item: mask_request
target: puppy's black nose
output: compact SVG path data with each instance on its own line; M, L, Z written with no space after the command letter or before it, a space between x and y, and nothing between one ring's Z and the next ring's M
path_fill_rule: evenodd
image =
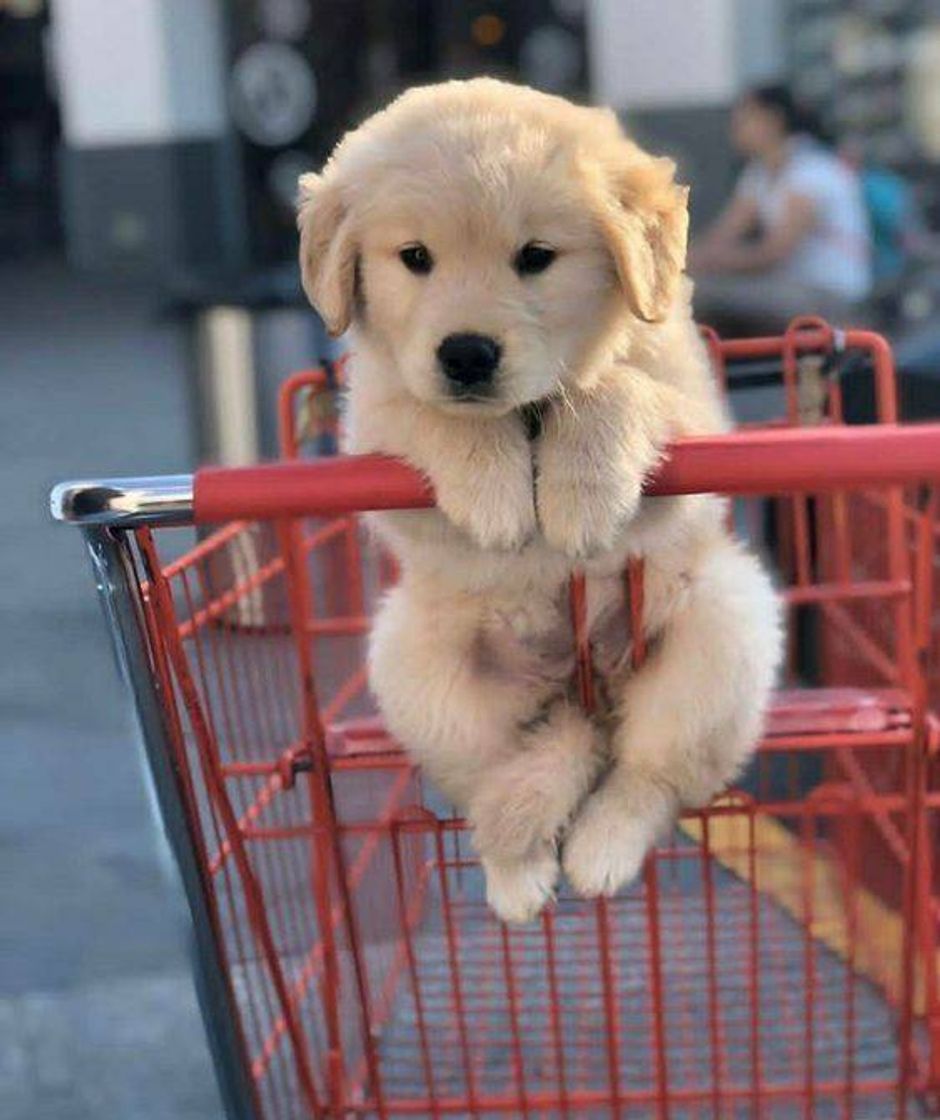
M493 338L473 333L459 333L447 336L440 345L437 352L438 360L445 375L455 388L466 390L476 386L486 385L492 378L498 366L501 354L501 347Z

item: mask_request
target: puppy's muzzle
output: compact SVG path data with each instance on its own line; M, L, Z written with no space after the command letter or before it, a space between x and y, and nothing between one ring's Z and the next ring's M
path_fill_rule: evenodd
M502 350L498 342L491 337L473 333L459 333L447 336L437 350L438 361L452 395L458 398L472 398L490 396L495 374L498 368Z

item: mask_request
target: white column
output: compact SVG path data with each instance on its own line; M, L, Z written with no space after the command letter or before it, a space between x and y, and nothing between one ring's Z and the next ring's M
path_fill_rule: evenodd
M621 109L701 108L728 104L745 83L779 77L783 67L783 32L780 0L590 0L587 7L593 100Z
M220 7L215 0L52 0L53 59L62 106L65 141L73 147L97 147L208 138L221 135L225 126L224 77Z

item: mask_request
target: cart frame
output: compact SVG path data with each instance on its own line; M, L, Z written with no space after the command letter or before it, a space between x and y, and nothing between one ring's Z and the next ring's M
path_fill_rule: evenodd
M434 500L428 485L403 464L372 455L350 459L299 461L232 469L207 468L193 475L69 482L55 488L51 500L53 516L81 527L122 675L134 698L157 800L191 911L196 985L227 1116L232 1120L263 1120L240 1023L236 998L205 874L195 854L198 842L187 814L181 776L173 761L164 697L147 628L130 533L169 525L214 524L233 519L285 519L313 513L330 516L377 509L428 507ZM709 344L722 362L744 356L783 357L785 378L799 354L824 345L867 349L873 357L881 424L862 428L779 428L677 442L648 491L656 495L716 491L727 494L818 493L866 483L899 486L940 480L940 424L898 426L890 353L883 339L866 331L836 333L814 324L785 338ZM751 473L741 474L742 457L746 457ZM918 695L913 703L924 706L926 697Z

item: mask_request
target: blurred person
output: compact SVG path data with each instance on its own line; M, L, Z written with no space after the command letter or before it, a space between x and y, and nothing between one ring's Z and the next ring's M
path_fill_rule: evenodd
M689 269L696 281L695 305L698 319L727 335L778 333L797 315L817 314L839 323L851 317L870 294L872 283L871 238L859 176L827 145L815 119L797 103L786 85L768 85L752 89L741 97L732 111L731 134L733 145L748 161L726 210L691 248Z
M876 288L895 283L901 279L909 260L912 243L920 224L913 189L901 176L889 169L865 163L859 169L864 199L871 229L873 281Z
M900 174L875 162L866 155L863 138L850 136L839 146L840 157L858 173L870 228L873 283L876 291L899 282L911 261L925 226L912 185Z
M926 264L935 265L940 261L940 234L930 228L922 203L913 184L900 173L874 160L866 153L863 138L850 136L840 147L840 154L859 174L872 237L873 278L876 290L884 290L901 282L913 267Z

